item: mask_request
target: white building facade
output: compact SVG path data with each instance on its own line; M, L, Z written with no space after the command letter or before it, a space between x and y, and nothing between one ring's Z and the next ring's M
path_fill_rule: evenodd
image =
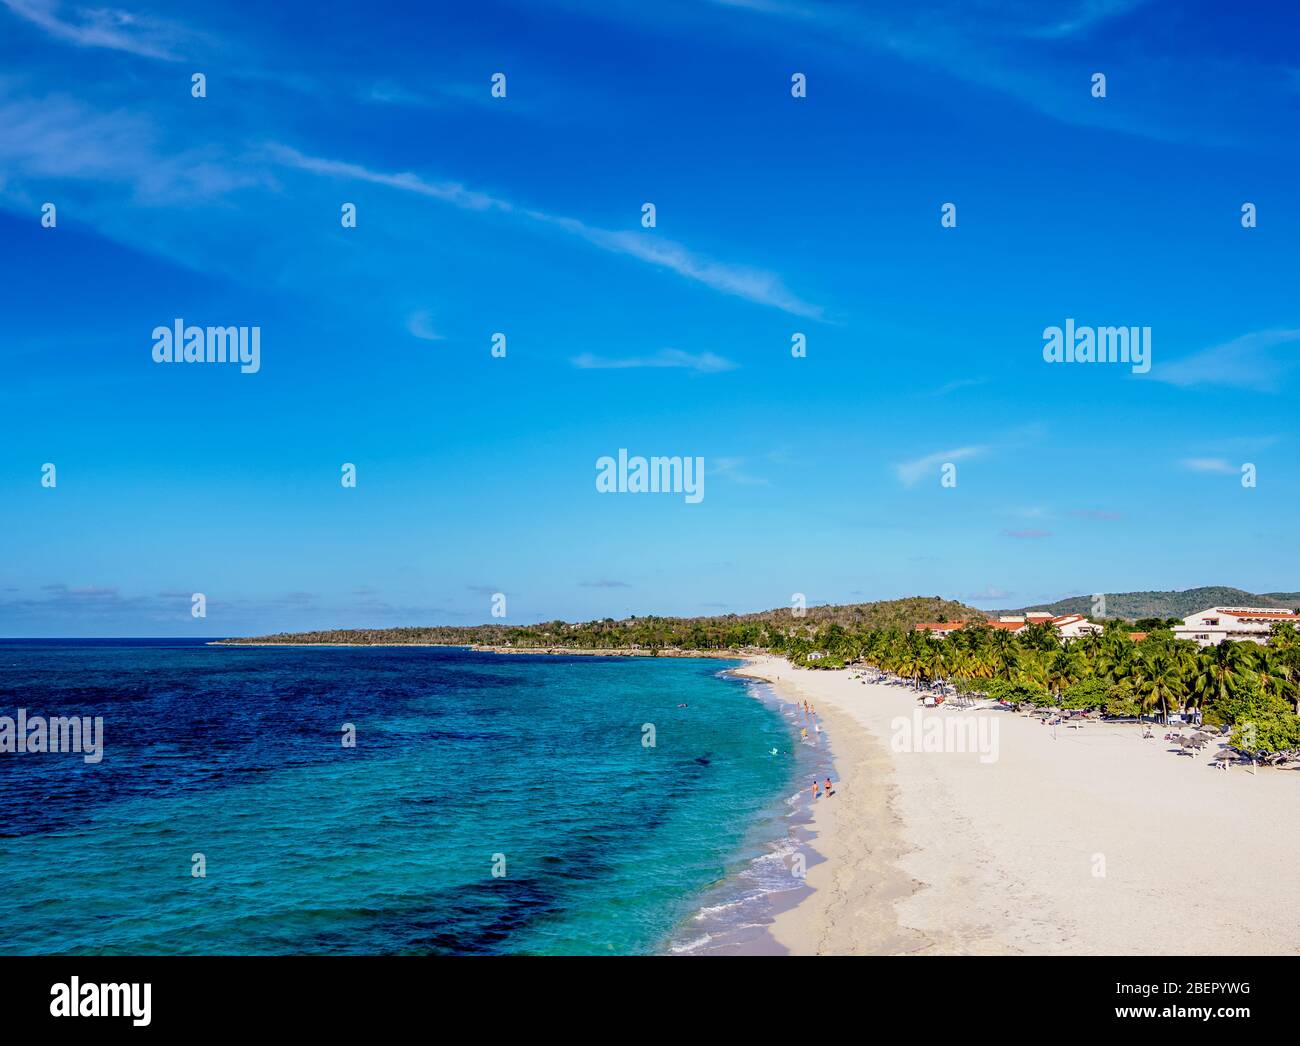
M1023 615L1002 615L995 621L990 619L983 624L988 627L1018 635L1030 624L1052 625L1061 639L1073 639L1088 633L1102 631L1102 626L1089 621L1083 614L1056 616L1046 612L1031 612ZM952 633L968 626L966 621L937 623L923 623L913 626L914 630L929 632L937 638L944 638Z
M1173 628L1176 638L1191 639L1201 646L1217 645L1225 640L1254 642L1258 644L1267 644L1273 625L1280 622L1300 623L1300 616L1291 611L1274 608L1213 607L1186 617L1183 625Z

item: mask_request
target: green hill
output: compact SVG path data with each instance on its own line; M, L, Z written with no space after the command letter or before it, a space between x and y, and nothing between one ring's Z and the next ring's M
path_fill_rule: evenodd
M633 617L617 620L609 618L582 623L550 622L533 625L486 624L475 626L437 626L376 629L341 629L226 640L233 643L336 644L384 645L388 644L485 645L530 648L621 649L625 648L717 650L769 645L773 634L791 635L834 624L853 629L909 628L922 621L983 620L984 613L962 603L938 597L918 597L845 605L809 606L800 617L787 607L746 614L733 614L696 617Z
M1177 591L1145 591L1105 594L1105 616L1132 620L1156 617L1186 617L1200 610L1213 606L1248 606L1293 609L1300 606L1300 593L1276 593L1256 594L1234 587L1213 586ZM1019 613L1027 611L1048 611L1058 614L1080 613L1093 614L1093 595L1079 595L1051 603L1030 606L999 613Z

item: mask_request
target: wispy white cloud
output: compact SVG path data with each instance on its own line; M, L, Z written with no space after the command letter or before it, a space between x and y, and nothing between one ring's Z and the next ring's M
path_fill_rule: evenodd
M1143 5L1148 0L1082 0L1082 3L1061 5L1063 9L1058 18L1051 7L1043 7L1039 13L1041 17L1048 17L1049 21L1027 30L1026 35L1034 38L1049 39L1060 39L1086 34L1102 23L1125 14Z
M1184 458L1180 463L1182 467L1190 471L1211 473L1234 474L1238 472L1239 468L1222 458L1208 457Z
M428 310L418 310L408 315L406 322L406 329L413 336L419 339L429 341L436 341L443 340L443 336L434 330L432 322L432 313Z
M977 457L987 452L988 447L981 445L968 445L926 455L922 457L895 465L894 470L899 480L906 486L912 486L944 464L952 463Z
M602 249L634 257L653 265L667 269L718 291L808 318L821 319L824 313L822 308L804 301L786 288L779 276L760 269L716 261L696 253L678 243L649 234L626 231L612 231L590 226L576 219L553 216L537 211L526 211L527 216L538 221L556 225Z
M970 600L983 601L1004 599L1014 594L998 586L990 584L982 590L965 594L960 597L965 600Z
M58 39L77 46L109 49L167 61L178 61L181 57L176 51L191 34L181 26L120 9L97 7L69 7L55 0L0 0L9 11Z
M484 193L470 190L458 182L430 180L409 172L390 173L375 171L357 164L306 155L291 147L278 143L271 143L266 146L267 156L284 165L317 174L366 182L413 193L452 204L463 209L478 211L514 212L515 208L510 202Z
M995 3L966 0L911 0L907 3L851 3L820 0L714 0L708 4L635 4L596 0L569 0L592 14L671 26L681 32L701 32L701 26L733 36L747 34L788 46L817 47L821 67L834 63L855 71L879 66L878 55L898 60L925 70L924 84L964 83L1006 96L1048 118L1072 125L1103 128L1162 141L1195 141L1200 144L1259 144L1255 125L1241 126L1250 99L1288 89L1294 70L1276 61L1245 61L1230 52L1218 57L1165 45L1154 26L1140 36L1121 23L1158 6L1150 0L999 0ZM1189 75L1206 75L1222 86L1221 115L1207 114L1206 106L1178 86ZM1115 81L1126 84L1124 105L1100 104L1089 95L1086 74L1100 67ZM1061 76L1062 69L1081 70L1079 77Z
M769 484L768 479L750 472L745 468L746 459L742 457L715 457L707 459L707 463L710 469L716 474L742 485L759 486L765 486Z
M428 96L417 93L391 81L382 81L373 84L361 94L363 100L380 104L413 107L430 107L434 101Z
M716 261L653 233L608 230L586 224L578 219L520 207L505 199L469 189L457 182L432 181L410 172L391 173L375 171L358 164L309 156L279 143L267 146L268 155L283 164L318 174L359 180L437 199L465 209L513 214L569 233L600 249L635 258L722 292L797 315L817 319L823 317L824 309L803 300L788 289L778 275L752 267Z
M1024 528L1022 529L1004 529L1001 533L1005 536L1018 539L1039 539L1051 536L1051 531L1035 528Z
M734 369L739 366L732 361L709 352L694 354L675 349L665 349L652 356L618 358L597 356L589 353L580 354L571 361L574 366L583 369L679 368L692 370L703 373L715 373Z
M169 150L158 143L155 125L141 116L121 110L100 112L60 94L39 98L6 96L0 83L0 168L22 177L103 181L129 186L136 202L184 203L195 198L209 198L264 181L264 177L216 153L200 149Z
M964 379L956 379L945 384L934 391L931 395L938 396L944 396L964 388L975 387L988 383L986 378L966 378Z
M1295 351L1282 348L1300 340L1300 329L1272 329L1247 334L1228 342L1214 346L1167 364L1155 363L1149 377L1183 388L1205 385L1235 387L1264 392L1275 392L1287 372L1297 364Z
M361 165L309 155L277 142L250 151L233 152L216 145L179 149L160 136L160 129L144 116L128 110L98 111L66 96L18 97L0 80L0 170L10 176L5 189L15 200L23 179L67 179L125 185L132 197L114 202L104 197L98 224L125 236L133 224L122 217L124 204L175 206L197 199L218 199L244 187L277 188L279 167L369 183L437 200L467 211L501 214L568 233L595 247L665 269L711 289L803 317L821 318L824 310L789 292L778 275L756 268L716 261L647 230L643 234L599 228L571 218L516 206L511 200L466 187L459 182L432 180L410 172L380 172ZM709 356L699 366L723 370L719 357Z
M427 91L416 91L392 80L385 79L374 82L361 84L352 95L362 102L379 105L421 109L437 109L452 105L473 105L488 107L496 104L488 90L481 85L476 86L465 83L447 82L423 85ZM517 115L521 109L528 111L531 107L522 99L512 100L511 113Z

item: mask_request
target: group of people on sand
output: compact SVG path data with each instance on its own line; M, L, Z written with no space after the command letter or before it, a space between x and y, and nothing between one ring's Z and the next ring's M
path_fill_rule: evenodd
M812 798L816 800L822 796L829 797L833 794L831 779L827 775L823 788L814 776L811 786ZM806 721L811 721L816 732L820 734L820 726L816 718L815 708L805 699L802 703ZM802 739L807 740L809 731L804 727L801 732Z
M820 735L820 726L817 720L814 708L809 704L807 700L802 701L805 717L805 722L811 721L815 732ZM801 741L808 741L808 728L805 726L801 728Z

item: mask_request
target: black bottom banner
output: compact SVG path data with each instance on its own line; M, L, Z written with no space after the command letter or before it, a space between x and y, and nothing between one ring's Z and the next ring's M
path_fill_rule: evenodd
M10 957L0 959L0 1007L6 1027L94 1036L111 1024L129 1032L177 1034L277 1030L300 1032L394 1031L441 1014L484 1024L483 1034L514 1027L531 1032L544 1025L618 1034L634 1027L647 1034L658 1024L675 1037L684 1026L730 1031L768 1030L823 1014L851 1018L865 1030L905 1023L929 1031L988 1030L990 1023L1050 1021L1071 1032L1126 1025L1211 1026L1222 1033L1287 1029L1300 958L1178 958L878 957L833 959L689 958L153 957Z

